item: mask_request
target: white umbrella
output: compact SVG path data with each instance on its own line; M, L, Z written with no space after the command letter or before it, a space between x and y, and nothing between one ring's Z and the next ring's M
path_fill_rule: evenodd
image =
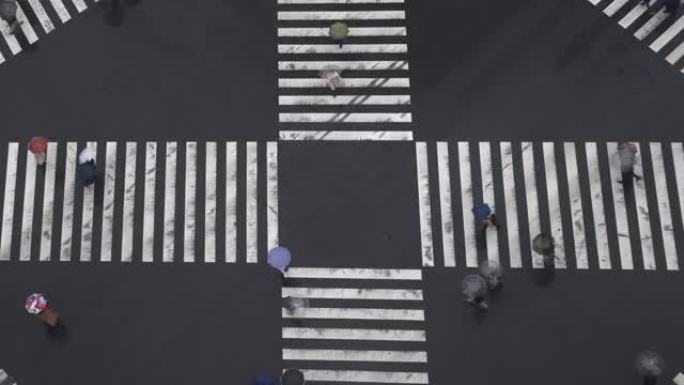
M96 154L93 149L87 146L80 152L79 157L79 164L83 164L87 163L92 160L93 161L95 160Z

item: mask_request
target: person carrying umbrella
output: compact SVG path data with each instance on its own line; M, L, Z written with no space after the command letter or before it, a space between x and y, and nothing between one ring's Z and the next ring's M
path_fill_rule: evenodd
M46 164L46 153L48 145L48 142L46 138L41 136L34 136L29 140L28 147L29 151L34 155L37 165L42 166Z
M291 252L286 247L278 246L270 250L267 257L267 262L272 268L277 269L281 277L281 281L284 285L285 279L285 274L287 271L291 262Z
M632 185L634 178L638 181L643 178L641 176L634 174L634 166L636 162L636 155L638 151L636 146L634 143L626 142L619 142L617 148L622 176L622 180L617 182L626 185Z
M295 313L298 309L308 307L310 302L308 298L294 297L288 296L284 298L284 307L289 314Z
M640 376L642 377L644 385L652 385L656 384L658 378L663 374L665 366L664 360L662 358L658 353L651 351L643 351L636 357L636 369Z
M281 385L305 385L306 383L303 373L298 369L290 368L283 373L281 377Z
M59 313L54 308L48 307L46 297L41 293L33 293L26 299L25 308L29 314L36 316L40 320L49 327L54 328L59 325Z
M480 276L476 274L469 274L464 277L461 284L462 292L465 298L465 301L477 307L481 310L487 310L488 306L484 300L486 292L487 285L484 279Z
M341 76L341 71L337 68L333 66L327 66L322 70L320 71L319 75L321 79L325 80L329 88L334 91L338 88L340 88L343 84Z
M500 227L496 220L496 216L489 205L485 203L480 203L473 207L472 211L475 217L476 221L480 222L483 226L482 231L486 230L490 226L494 226L498 230Z
M96 182L97 176L97 170L95 164L95 153L90 147L85 147L79 154L79 163L77 169L77 174L79 178L83 183L86 187L91 185Z
M265 374L261 374L254 376L254 377L252 381L252 385L274 385L276 384L274 379L272 376Z
M503 281L502 277L503 273L503 270L498 262L491 260L485 260L480 263L479 267L479 271L487 283L487 288L490 290L497 290L503 288Z
M541 255L543 259L543 263L545 268L554 268L555 250L555 241L553 237L549 234L545 233L541 233L533 238L532 247L533 251Z
M8 24L10 28L9 33L15 33L16 29L20 24L16 16L18 7L16 0L0 0L0 18L4 20Z
M345 43L346 43L348 39L349 29L346 23L340 22L336 22L330 25L328 33L332 40L338 44L341 49Z

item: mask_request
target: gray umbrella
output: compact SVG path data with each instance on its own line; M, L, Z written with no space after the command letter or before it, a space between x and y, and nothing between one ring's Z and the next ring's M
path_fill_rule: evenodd
M636 369L638 373L642 376L647 377L658 377L663 373L665 365L664 366L664 361L661 356L657 353L652 351L645 351L640 353L637 357L636 362Z
M497 261L489 260L485 260L480 263L479 267L479 271L486 279L493 278L497 278L501 277L503 273L503 269Z
M2 0L0 3L0 18L7 20L12 20L15 18L17 10L17 5L15 1Z
M467 298L471 298L484 295L486 292L486 281L480 276L476 274L470 274L463 277L461 288L462 288L462 292Z
M533 239L532 246L533 250L537 253L545 256L549 256L553 255L555 246L555 241L552 236L546 233L540 233Z

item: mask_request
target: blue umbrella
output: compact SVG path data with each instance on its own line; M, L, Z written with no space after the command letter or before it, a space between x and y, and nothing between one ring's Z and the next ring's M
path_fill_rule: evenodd
M252 381L252 385L275 385L275 381L272 376L265 374L262 374L255 376Z
M472 208L472 211L475 217L478 221L481 221L488 217L492 212L491 208L485 203L481 203L476 205Z
M270 266L282 272L288 267L291 261L291 253L286 247L279 246L270 250L268 254L267 261Z

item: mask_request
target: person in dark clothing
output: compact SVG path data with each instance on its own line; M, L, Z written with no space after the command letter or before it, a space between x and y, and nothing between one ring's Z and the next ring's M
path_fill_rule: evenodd
M665 12L669 14L670 15L675 15L678 11L681 4L681 0L665 0L664 3Z
M631 185L635 178L638 182L642 177L634 173L634 166L636 162L636 155L638 151L637 147L634 143L626 142L620 142L617 147L618 156L622 175L622 180L618 181L624 185Z

